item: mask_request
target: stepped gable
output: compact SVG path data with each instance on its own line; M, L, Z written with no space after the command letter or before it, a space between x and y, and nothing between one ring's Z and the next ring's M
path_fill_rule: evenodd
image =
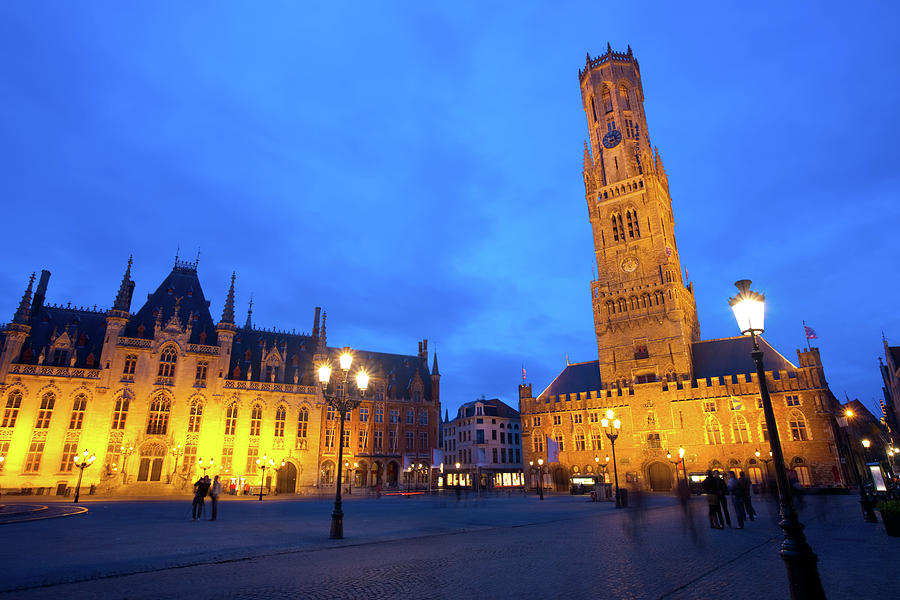
M157 310L162 309L161 321L164 328L174 314L176 301L179 303L179 321L183 329L191 318L192 326L189 343L212 345L218 343L215 325L209 310L209 303L204 296L197 272L197 262L176 261L171 272L137 312L130 318L123 335L127 337L153 339L158 318Z
M415 380L417 374L422 383L423 399L429 401L433 400L432 380L428 369L426 360L417 356L353 350L354 361L351 372L355 373L358 367L363 366L369 376L386 382L385 398L393 398L406 399L412 396L411 387ZM332 363L336 368L342 348L328 348L328 355Z
M751 356L752 340L748 335L729 338L717 339L693 343L691 347L694 379L703 379L711 377L748 374L757 372ZM781 370L796 371L797 367L791 363L761 337L758 337L759 345L763 353L763 363L766 371L777 371Z
M226 379L248 380L247 375L250 371L250 381L267 381L265 375L264 360L269 357L273 350L277 350L281 368L275 382L293 384L295 371L297 375L297 383L301 385L316 385L316 377L313 360L316 349L316 340L313 336L293 333L242 328L237 330L233 343L231 361Z
M588 362L569 364L550 384L537 398L542 399L547 397L573 393L594 391L602 389L599 367L599 359Z
M52 364L52 352L50 348L55 340L66 345L75 352L75 364L71 365L71 353L64 364L58 366L73 366L79 368L98 368L106 330L106 312L85 307L51 305L45 305L31 315L29 321L31 330L23 345L19 361L23 364L38 364L42 350L45 354L44 364Z

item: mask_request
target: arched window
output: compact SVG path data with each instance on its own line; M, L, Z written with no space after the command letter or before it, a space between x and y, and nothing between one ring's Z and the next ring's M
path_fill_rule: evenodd
M225 435L234 435L235 431L238 414L238 406L235 401L228 406L226 413L225 430Z
M619 312L626 312L627 308L626 302L625 300L620 298L618 301L618 304Z
M634 231L634 224L632 214L630 210L626 212L626 221L628 230L628 234L629 238L635 238Z
M620 105L623 110L630 110L631 108L627 87L624 85L619 86L619 97Z
M123 371L123 375L125 378L129 378L134 375L136 367L137 361L137 356L133 354L128 354L130 355L126 355L124 365Z
M603 107L604 112L607 113L611 112L613 110L610 90L605 84L602 89L601 95L601 99Z
M555 430L554 435L554 439L558 445L559 452L564 452L564 438L561 432Z
M809 438L806 420L803 414L798 410L793 410L790 414L790 421L791 437L793 441L807 441Z
M613 301L610 300L606 302L606 306L608 314L608 316L612 316L615 312L615 305Z
M0 423L0 427L14 427L17 419L18 413L20 409L23 396L21 390L13 390L8 396L2 420Z
M254 404L251 410L250 425L250 436L256 436L260 435L262 416L262 406L259 404Z
M170 403L167 397L163 394L158 394L152 401L150 407L146 432L149 435L166 435L170 409Z
M37 429L44 429L49 428L51 418L55 403L55 393L47 391L42 397L35 427Z
M177 361L177 354L174 347L170 346L165 348L161 354L158 373L158 377L165 380L170 380L174 378L175 368Z
M620 237L619 228L617 220L617 215L612 215L611 220L612 220L612 224L614 241L619 241Z
M600 451L602 448L602 443L603 433L599 430L594 427L591 431L592 450L596 451Z
M582 451L586 450L586 444L585 435L583 430L579 428L575 433L574 442L576 451Z
M298 423L297 436L298 440L304 440L307 438L309 418L309 410L305 406L300 409L298 417Z
M734 443L748 443L751 441L747 421L741 414L735 414L732 421L732 431Z
M597 112L596 110L594 97L592 96L590 99L590 105L594 122L598 121L597 120Z
M284 433L286 417L286 413L287 411L285 405L279 405L276 411L275 418L275 425L274 436L279 438L284 437Z
M707 443L713 445L722 445L721 427L717 418L713 416L709 416L706 421L705 427L707 439Z
M195 433L199 432L200 428L203 409L203 405L199 399L195 399L191 402L189 413L188 432Z
M129 400L124 397L118 397L115 403L113 419L111 428L114 430L123 430L125 426L129 404Z
M764 414L760 416L759 424L760 430L760 440L765 442L769 442L769 437L766 420L765 421L765 416Z
M629 211L629 217L633 222L634 227L634 231L632 237L640 238L640 233L638 216L636 210ZM629 232L631 235L631 227L629 224Z
M70 430L78 430L82 428L85 413L86 409L87 399L86 395L82 394L78 394L73 402L73 407L69 427Z

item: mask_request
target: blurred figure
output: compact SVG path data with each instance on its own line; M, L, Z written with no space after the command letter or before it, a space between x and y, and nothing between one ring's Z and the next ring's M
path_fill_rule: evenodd
M745 511L743 499L740 496L739 481L733 472L728 472L728 479L727 488L732 497L732 501L736 514L738 529L743 529L745 520Z
M640 543L642 540L642 531L644 527L644 513L645 509L644 502L644 495L640 488L639 484L634 484L631 488L627 489L629 513L630 520L625 526L625 532L631 536L634 541Z
M752 485L750 480L745 471L740 471L739 486L740 496L743 502L746 514L750 521L755 521L757 514L752 505L752 501L751 497L752 493Z
M694 519L693 512L690 501L691 493L687 482L683 481L679 481L677 487L676 492L682 512L683 528L687 530L693 543L698 546L700 542L699 535Z
M719 506L718 495L718 487L712 470L707 470L706 477L701 483L701 487L707 499L709 515L710 527L714 529L721 529L724 527Z

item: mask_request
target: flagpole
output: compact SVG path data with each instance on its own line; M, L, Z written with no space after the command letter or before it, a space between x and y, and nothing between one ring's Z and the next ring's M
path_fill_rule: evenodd
M809 340L809 336L806 325L805 320L803 320L804 334L807 342L808 350L812 349L811 348Z

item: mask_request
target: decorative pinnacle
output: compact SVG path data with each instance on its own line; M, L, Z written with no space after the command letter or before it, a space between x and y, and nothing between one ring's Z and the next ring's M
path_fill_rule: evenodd
M230 287L226 299L221 320L224 323L234 324L234 292L235 272L232 273Z
M33 272L30 277L26 291L24 293L17 311L15 314L13 322L20 324L27 324L30 314L33 282L35 278L35 273Z
M244 328L247 329L252 329L252 313L253 297L251 292L248 309L247 318Z
M125 272L112 309L128 312L130 308L130 297L131 285L130 273L133 262L133 255L130 254Z

